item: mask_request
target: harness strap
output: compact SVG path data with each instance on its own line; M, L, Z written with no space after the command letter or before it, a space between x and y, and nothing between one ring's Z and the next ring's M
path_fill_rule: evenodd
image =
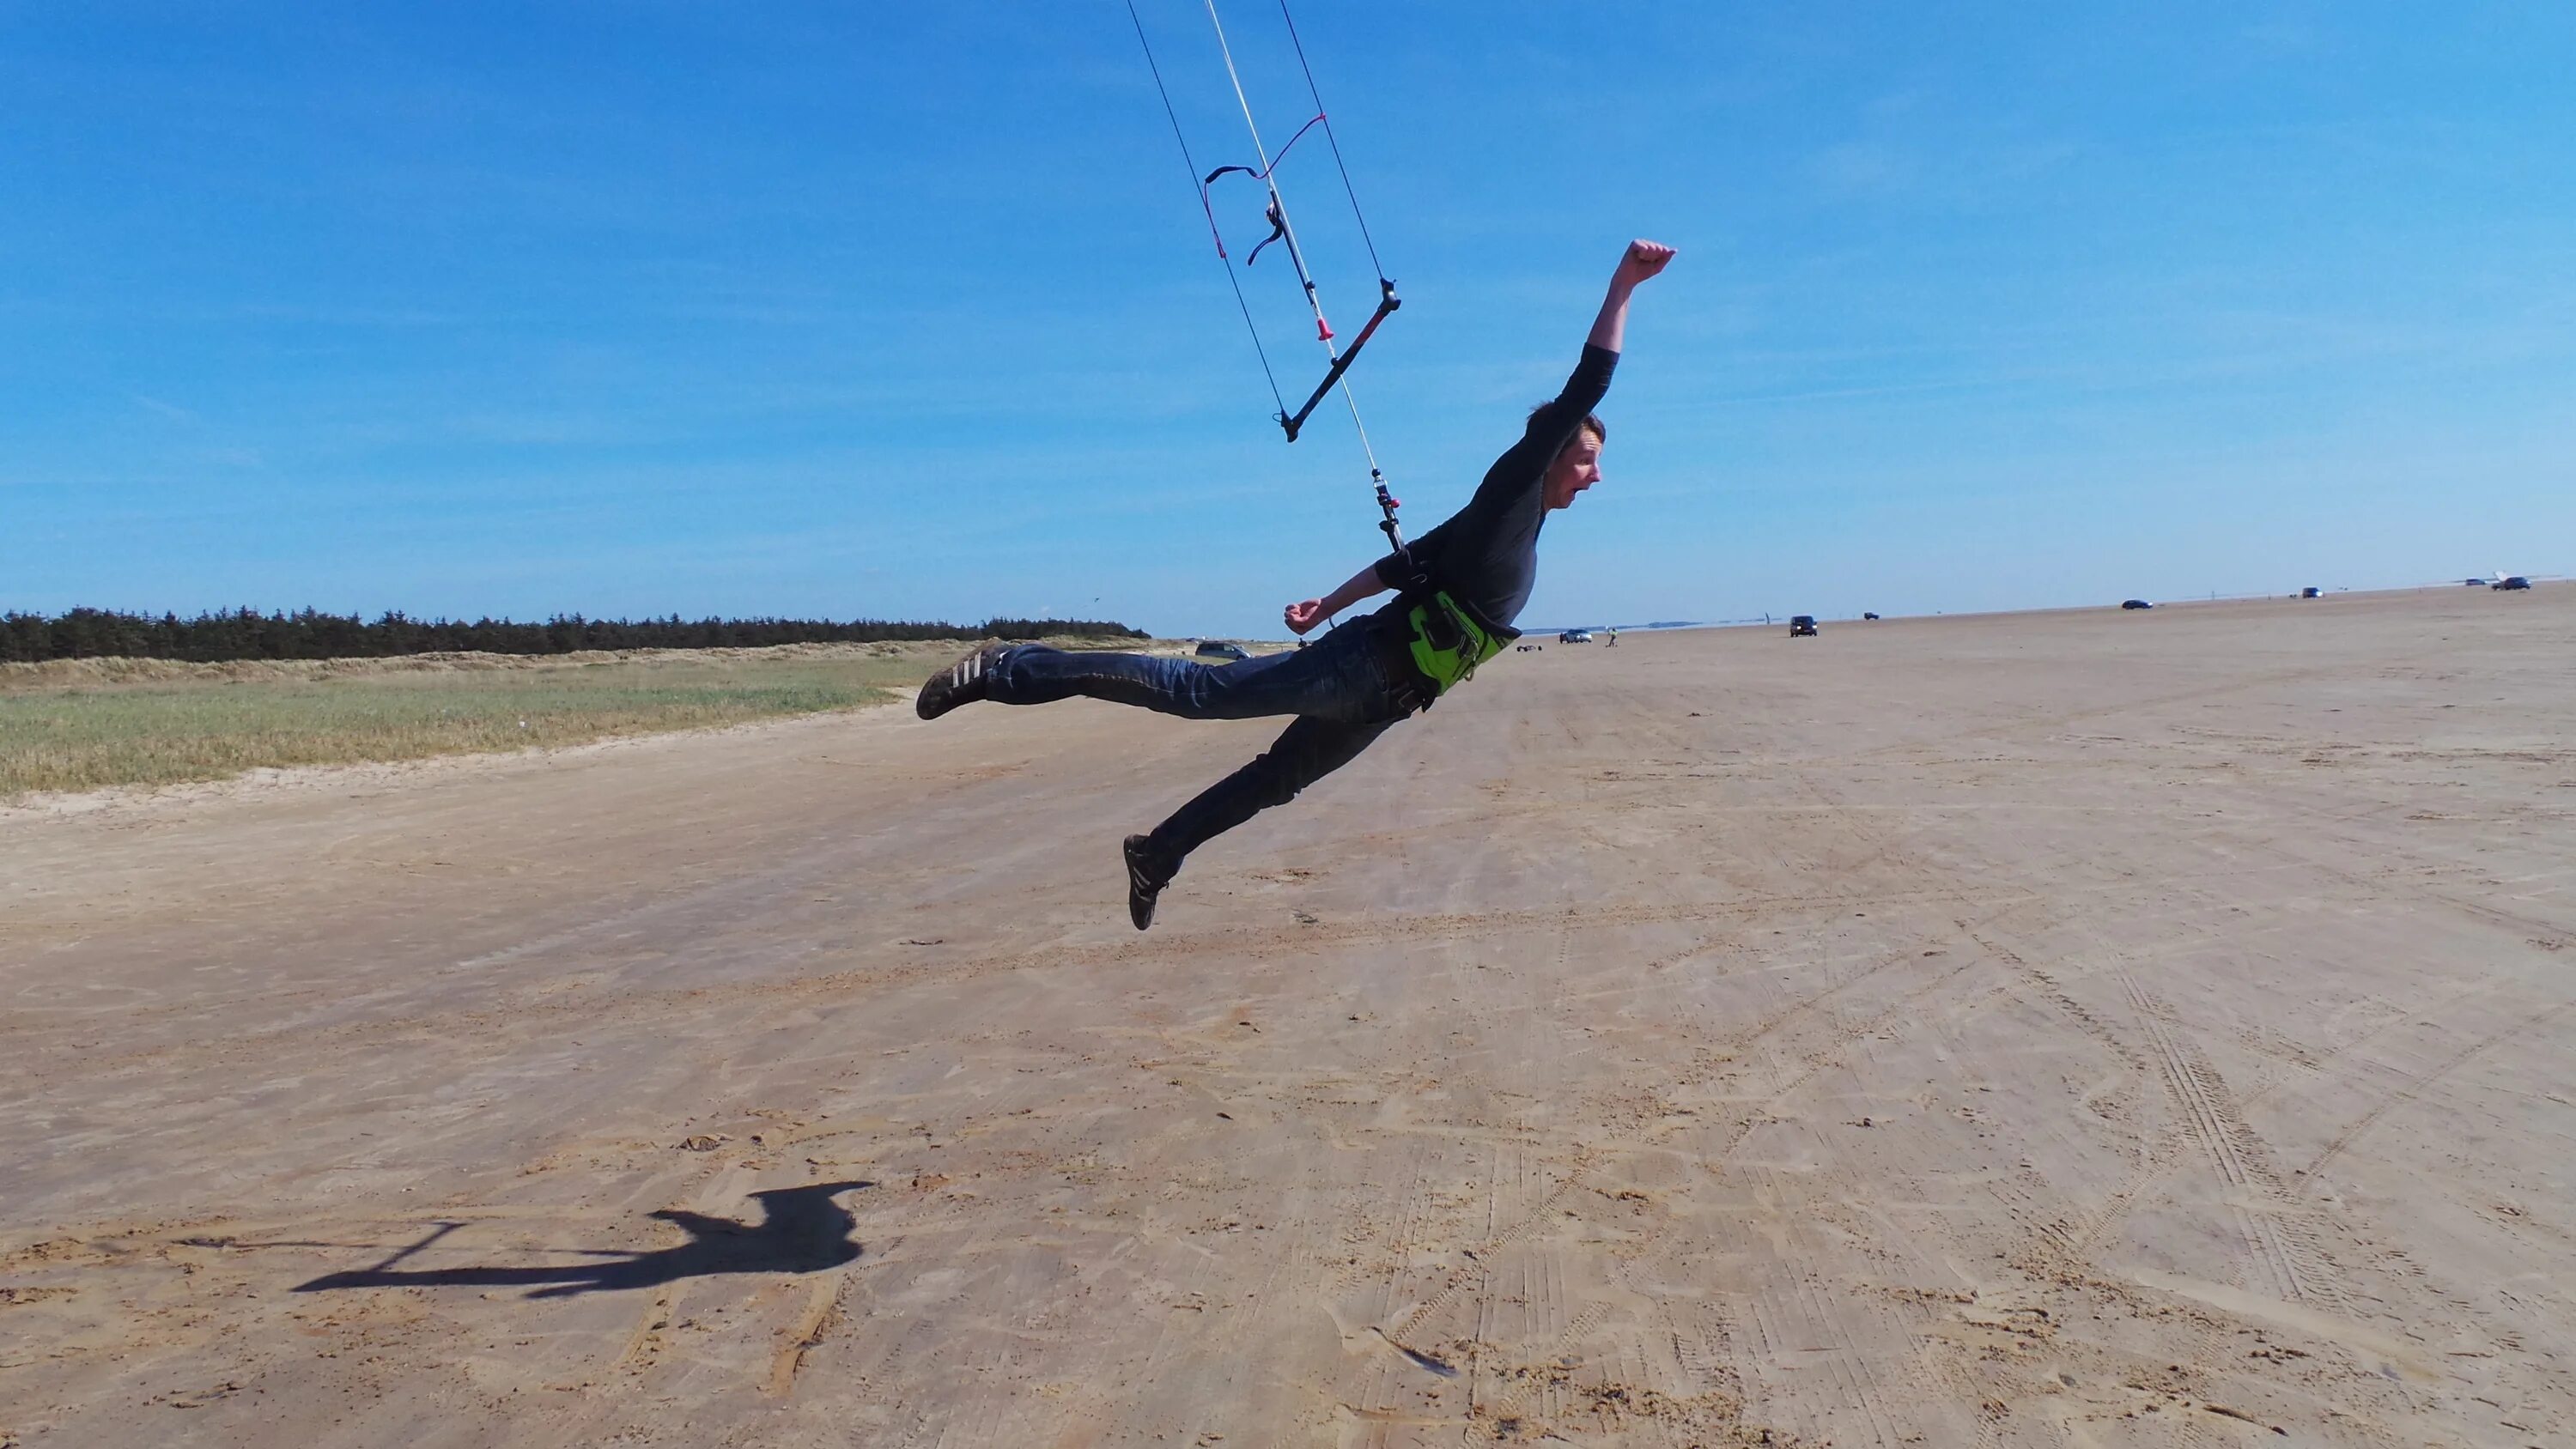
M1445 590L1434 590L1405 615L1413 633L1407 649L1418 671L1431 686L1433 699L1471 676L1477 667L1500 652L1518 633L1502 626L1484 627L1467 608Z

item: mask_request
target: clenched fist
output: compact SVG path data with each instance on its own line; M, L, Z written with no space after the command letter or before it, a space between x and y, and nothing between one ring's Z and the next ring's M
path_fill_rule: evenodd
M1639 238L1630 243L1616 271L1615 278L1622 285L1631 286L1658 275L1677 253L1675 247Z

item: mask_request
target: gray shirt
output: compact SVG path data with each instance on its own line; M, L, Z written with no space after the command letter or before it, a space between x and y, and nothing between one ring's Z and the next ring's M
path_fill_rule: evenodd
M1536 581L1537 541L1546 515L1542 486L1545 472L1606 393L1619 354L1589 345L1559 396L1532 414L1522 439L1493 462L1470 501L1453 516L1409 544L1415 560L1428 572L1433 588L1446 591L1486 623L1508 629L1524 607ZM1417 602L1402 555L1390 554L1375 565L1380 582L1403 593L1377 613L1400 618Z

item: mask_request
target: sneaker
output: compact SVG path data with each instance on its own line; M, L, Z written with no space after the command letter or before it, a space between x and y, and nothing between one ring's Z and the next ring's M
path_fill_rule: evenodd
M931 677L921 688L916 701L916 712L922 720L931 720L966 702L988 698L990 670L1004 649L993 647L976 651Z
M1130 888L1129 904L1132 922L1140 932L1151 925L1160 891L1170 882L1177 868L1166 864L1152 846L1148 835L1127 836L1123 844Z

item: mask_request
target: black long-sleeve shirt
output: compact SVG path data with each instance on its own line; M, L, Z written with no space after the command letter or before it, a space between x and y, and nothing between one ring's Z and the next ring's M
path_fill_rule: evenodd
M1450 518L1410 543L1411 552L1437 587L1469 607L1484 622L1508 628L1525 605L1536 580L1538 539L1546 514L1542 485L1546 470L1606 394L1619 354L1586 344L1579 363L1559 396L1531 416L1522 439L1493 462L1470 501ZM1400 555L1390 554L1375 565L1380 583L1405 591L1411 580ZM1401 617L1418 601L1402 593L1379 614Z

